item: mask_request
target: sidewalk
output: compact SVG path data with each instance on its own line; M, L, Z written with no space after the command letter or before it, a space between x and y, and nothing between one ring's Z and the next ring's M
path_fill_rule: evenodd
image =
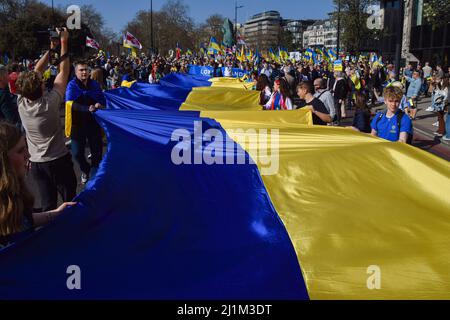
M435 113L425 111L425 109L431 105L431 98L422 98L418 103L416 119L413 123L414 129L414 136L413 145L423 150L427 151L449 161L450 161L450 141L445 141L439 138L434 135L438 128L431 125L437 121L437 117ZM353 110L349 110L346 114L352 118L346 118L341 125L346 126L351 125L354 112ZM371 109L372 113L376 115L376 112L384 110L384 104Z

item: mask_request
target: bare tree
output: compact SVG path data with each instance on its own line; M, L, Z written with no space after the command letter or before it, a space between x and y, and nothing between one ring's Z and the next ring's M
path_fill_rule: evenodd
M192 18L188 14L189 7L180 0L170 0L162 7L161 11L153 13L153 28L155 44L159 51L166 54L169 50L174 49L177 43L183 48L193 48L195 44L194 25ZM146 49L150 48L150 11L139 11L133 20L128 23L123 31L128 31L135 35Z

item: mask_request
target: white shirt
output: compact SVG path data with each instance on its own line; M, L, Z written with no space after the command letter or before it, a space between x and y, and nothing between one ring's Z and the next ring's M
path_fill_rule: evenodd
M270 99L270 98L272 94L271 90L269 86L266 86L264 90L264 93L265 99Z
M269 79L272 73L272 70L269 68L270 69L263 68L260 73L261 74L265 74Z

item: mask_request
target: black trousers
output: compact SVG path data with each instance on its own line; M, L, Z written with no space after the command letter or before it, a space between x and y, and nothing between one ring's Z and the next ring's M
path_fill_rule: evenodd
M58 192L64 201L64 202L71 201L76 195L77 181L75 173L73 168L73 164L70 152L66 155L56 160L41 163L31 162L30 176L36 188L37 188L38 200L41 204L39 210L46 211L52 210L57 208Z
M71 140L71 150L73 154L73 158L80 167L81 171L93 178L97 170L102 159L103 144L102 137L102 132L100 126L96 123L90 123L85 126L80 126L72 129ZM88 142L91 154L91 164L88 163L86 159L85 152L86 142Z
M336 111L335 118L334 117L333 121L338 121L336 122L340 123L342 117L341 108L341 103L339 103L339 99L334 98L335 113Z

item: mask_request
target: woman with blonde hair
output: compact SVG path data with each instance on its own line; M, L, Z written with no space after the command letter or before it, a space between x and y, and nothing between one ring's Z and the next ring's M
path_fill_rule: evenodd
M91 79L96 81L100 86L103 91L105 90L104 79L104 77L102 69L99 68L95 68L91 73Z
M58 209L50 211L38 213L32 213L34 198L26 187L24 179L27 171L28 165L29 155L24 137L19 130L14 125L4 122L0 122L0 249L16 241L23 232L32 231L35 226L41 226L46 224L52 220L63 211L66 207L75 205L77 203L71 202L62 204Z

